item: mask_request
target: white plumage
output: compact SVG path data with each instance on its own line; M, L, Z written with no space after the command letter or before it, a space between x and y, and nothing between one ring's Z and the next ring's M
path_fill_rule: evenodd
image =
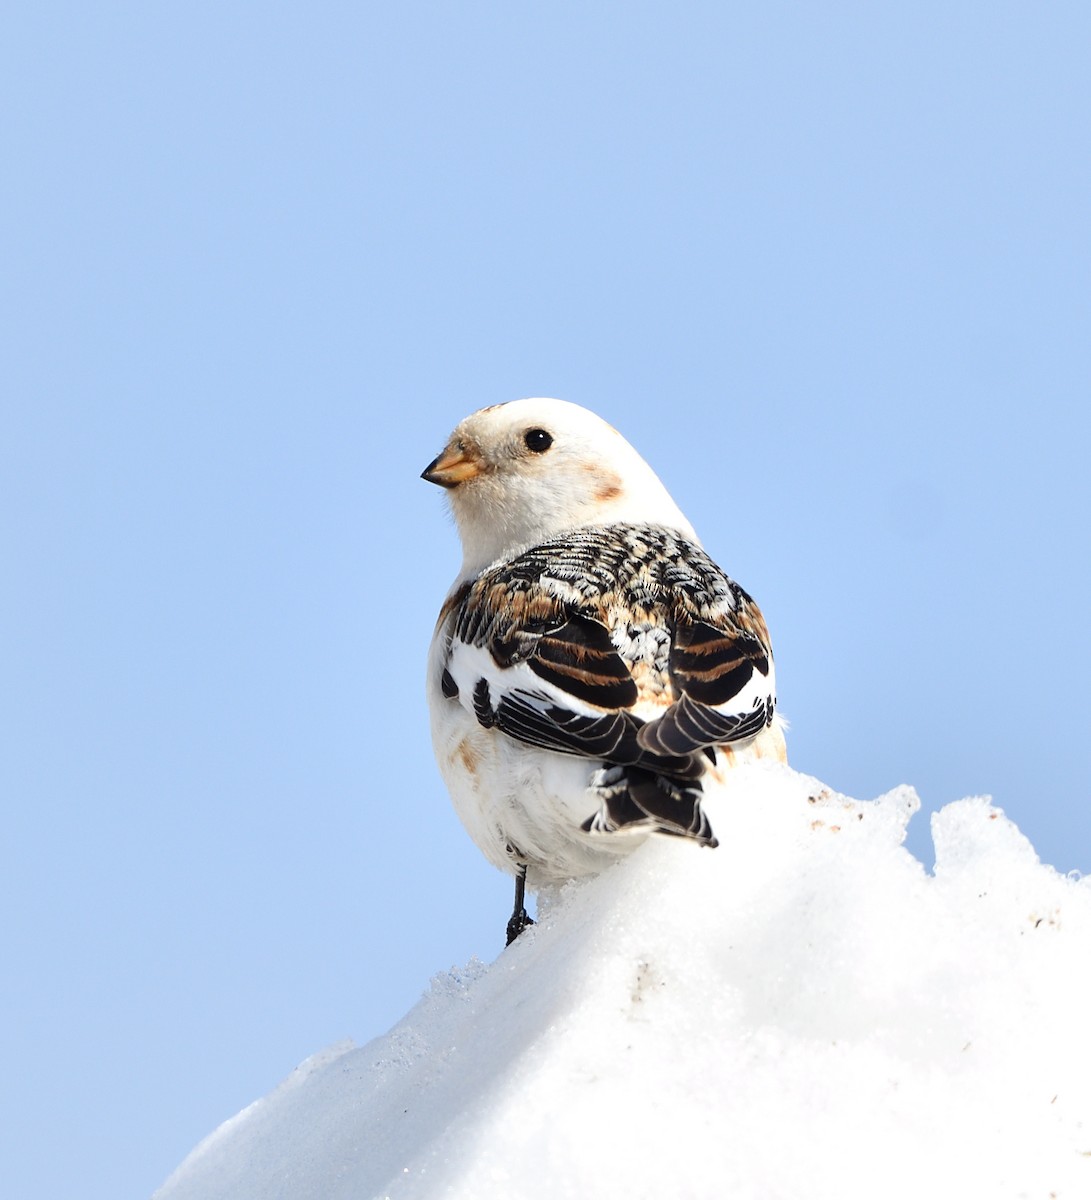
M463 421L422 477L446 487L464 550L463 566L440 612L428 660L428 692L435 755L460 818L489 861L538 887L596 871L651 833L669 833L717 844L701 806L701 790L741 756L785 758L768 633L757 605L706 556L694 531L650 467L618 432L587 409L555 399L526 399L481 410Z

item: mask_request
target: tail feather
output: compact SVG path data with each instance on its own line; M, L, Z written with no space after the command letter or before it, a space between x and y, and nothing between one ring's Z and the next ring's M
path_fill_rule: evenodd
M702 791L700 781L677 781L633 765L610 767L602 770L592 786L601 799L601 809L581 825L585 833L652 832L691 838L700 844L715 847L718 843L701 803Z

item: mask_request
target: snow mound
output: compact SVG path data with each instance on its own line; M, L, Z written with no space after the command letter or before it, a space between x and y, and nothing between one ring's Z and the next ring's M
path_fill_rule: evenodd
M158 1192L155 1200L330 1200L546 1197L729 1197L733 1200L1018 1197L1082 1200L1091 1195L1091 880L1064 877L1039 861L1027 840L986 798L959 800L932 818L937 861L932 876L900 845L918 797L904 786L872 802L853 801L786 767L756 765L737 771L727 794L710 798L710 814L722 844L715 851L657 838L599 876L539 898L539 922L488 967L478 963L437 976L423 999L391 1032L361 1048L340 1045L304 1063L285 1083L206 1138Z

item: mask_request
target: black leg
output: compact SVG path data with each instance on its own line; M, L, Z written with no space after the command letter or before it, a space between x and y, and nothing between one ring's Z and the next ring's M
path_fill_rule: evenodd
M522 862L519 866L516 876L514 909L507 925L506 938L506 944L510 945L527 927L534 924L533 920L527 914L524 902L527 864Z

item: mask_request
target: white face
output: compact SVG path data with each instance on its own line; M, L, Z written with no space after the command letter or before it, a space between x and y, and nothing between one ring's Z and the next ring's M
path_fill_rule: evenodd
M694 533L650 467L615 429L588 410L567 402L550 399L526 399L480 410L458 424L442 454L424 471L424 478L448 488L451 507L457 522L465 553L464 574L558 533L581 526L622 521L644 521L667 525L692 538Z

